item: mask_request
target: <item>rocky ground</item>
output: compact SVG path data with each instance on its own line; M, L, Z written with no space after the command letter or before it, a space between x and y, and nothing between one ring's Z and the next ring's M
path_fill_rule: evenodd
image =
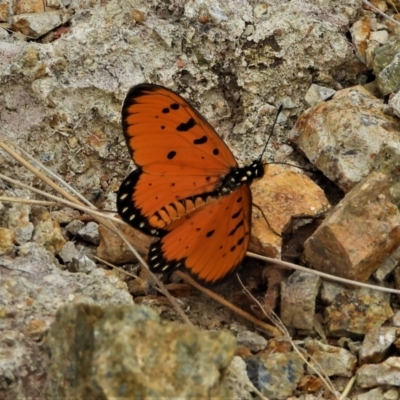
M391 289L400 289L399 136L400 126L399 3L375 0L371 6L360 1L303 1L199 0L137 1L11 0L0 5L0 142L20 147L57 174L102 210L115 210L116 191L132 165L120 127L120 107L130 86L147 81L171 88L189 100L224 138L241 165L260 156L279 106L283 106L266 155L266 162L290 163L299 167L270 164L264 178L252 184L254 208L251 252L301 264L322 272ZM161 278L195 327L183 324L175 311L123 243L86 214L68 208L46 207L0 201L0 399L84 398L203 398L334 399L351 383L350 399L399 399L400 378L400 309L399 296L373 289L345 286L306 272L294 272L247 257L238 275L267 312L276 311L301 353L297 352L287 335L273 337L182 281L176 273ZM262 319L266 319L258 305L245 294L235 277L213 289L232 303ZM4 151L0 147L0 173L51 193L54 192ZM0 178L0 196L36 199L35 195ZM149 238L124 227L143 256L147 253ZM137 278L128 277L100 262L95 256L121 266ZM334 386L329 389L315 370L322 371Z

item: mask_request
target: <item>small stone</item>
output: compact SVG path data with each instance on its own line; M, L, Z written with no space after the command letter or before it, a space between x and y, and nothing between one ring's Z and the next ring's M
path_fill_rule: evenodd
M24 14L16 15L11 18L12 29L19 32L28 37L36 39L57 27L61 25L63 22L59 11L51 11L47 12L35 13L28 14Z
M365 388L369 388L377 386L382 386L387 385L400 387L400 357L391 357L379 364L368 364L361 366L358 370L356 374L356 383L358 387Z
M399 328L400 326L400 310L396 311L392 319L392 320L394 326Z
M381 327L384 322L393 316L393 312L390 306L390 303L375 295L374 291L352 290L354 291L345 291L337 295L332 304L325 311L325 317L328 329L331 335L337 337L345 336L354 339L359 339L373 329Z
M87 256L85 255L79 255L74 257L73 258L68 269L72 272L76 272L89 273L96 269L97 267L96 263Z
M245 359L247 367L247 372L250 379L254 385L264 395L269 398L285 399L290 397L293 393L304 374L303 365L303 361L297 353L293 352L287 353L278 353L272 354L262 357L250 357Z
M64 245L59 254L60 257L64 263L70 263L75 257L79 257L81 254L77 248L76 248L74 243L70 241L69 241L64 244Z
M20 245L26 243L31 240L34 227L29 218L31 210L30 206L20 203L13 203L9 211L8 216L8 228L14 231L15 235L15 242Z
M398 35L396 35L385 44L376 50L372 66L376 76L376 80L382 95L385 95L396 92L400 90L399 72L400 44L400 39Z
M324 373L328 376L333 376L352 377L357 365L357 357L352 354L347 350L337 347L328 345L312 339L305 340L305 346L308 352L312 357L309 361L311 366L307 367L310 374L315 374L314 369L317 369L320 373Z
M81 229L80 229L78 233L83 240L87 241L96 245L99 245L100 241L99 233L98 224L94 222L89 222L88 224Z
M353 400L367 400L386 399L383 397L384 393L383 389L379 388L376 388L364 393L356 395Z
M97 249L97 256L113 264L123 264L137 261L135 256L122 239L117 235L104 226L100 225L99 228L100 244ZM119 225L119 228L128 240L142 256L147 256L148 251L152 238L133 228L127 225Z
M388 32L385 30L381 30L379 31L371 32L369 39L369 40L373 40L381 44L385 44L388 40L389 36Z
M245 330L247 331L245 331L240 332L237 336L237 342L239 346L244 346L250 349L251 352L256 353L266 348L267 344L268 344L267 340L263 337L254 332Z
M78 235L79 231L84 227L84 222L83 222L79 220L72 220L65 228L66 230L73 235Z
M60 224L67 224L76 219L80 217L80 212L76 210L69 208L63 208L63 209L52 211L50 212L51 216L52 219Z
M37 13L44 12L44 1L42 0L16 0L15 3L15 14L20 15L18 14L33 13Z
M369 38L371 31L371 17L367 15L356 21L351 27L350 31L352 38L352 42L356 49L356 55L362 62L366 62L366 57L367 42Z
M0 256L5 255L11 254L14 250L15 232L9 229L0 227Z
M400 336L400 329L396 329L395 327L381 327L376 329L370 330L366 335L362 344L359 355L360 363L362 364L373 363L375 364L383 361L389 355L390 348L393 344Z
M384 282L393 271L400 262L400 247L398 247L390 256L385 259L379 268L373 275L375 279L379 282Z
M42 207L32 207L32 216L31 218L34 224L34 232L32 238L33 241L43 244L45 248L55 254L59 253L65 244L66 242L61 232L59 224L51 219L50 213Z
M0 22L6 22L8 18L9 12L9 4L7 3L3 4L0 4Z
M394 113L397 117L400 117L400 91L398 91L390 98L388 103L389 105L392 109Z
M227 371L226 379L230 388L232 391L232 399L253 400L254 399L251 393L254 386L250 380L247 373L246 364L244 360L240 356L235 356L232 361Z
M313 106L322 101L324 101L333 96L336 92L334 89L329 88L314 84L312 84L306 94L305 97L306 102L310 105Z
M315 304L321 282L321 278L313 274L307 273L300 271L296 271L282 284L281 293L281 318L284 324L291 327L299 329L312 329L314 325Z

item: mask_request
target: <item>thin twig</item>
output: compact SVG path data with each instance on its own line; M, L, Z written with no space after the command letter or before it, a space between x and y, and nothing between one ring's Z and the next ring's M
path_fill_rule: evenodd
M214 292L200 285L189 276L181 271L177 271L176 274L183 279L183 280L199 290L235 313L253 323L261 328L266 331L269 336L273 337L277 337L281 336L281 332L273 326L258 319L252 315L237 307L220 296Z
M242 287L244 292L257 304L266 317L272 320L280 331L281 331L281 335L285 336L291 344L294 350L299 356L317 375L334 396L339 400L336 390L330 380L329 377L325 376L305 358L303 354L301 349L294 343L288 331L283 323L273 310L266 312L265 308L261 304L251 293L244 285L239 276L236 274L238 280ZM312 356L308 355L317 366L323 371L323 370L319 364Z
M160 280L156 275L152 274L147 264L126 238L114 224L106 219L103 215L97 216L98 212L91 209L88 209L87 213L104 226L119 236L138 260L149 273L151 277L159 287L162 292L170 302L178 314L186 324L193 325L175 299L168 291ZM2 142L0 142L0 147L2 148L23 165L27 164L26 166L33 174L46 182L56 191L68 199L73 203L82 207L82 203L41 173L34 167L28 163L28 164L16 153L10 148ZM35 189L21 183L18 184L23 187L25 186L30 190ZM56 196L45 194L45 196L59 200ZM6 180L10 181L10 178L4 176L0 173L0 177L7 178ZM33 190L37 192L37 189Z
M262 256L251 252L247 252L247 255L253 258L273 263L284 268L288 268L297 270L313 274L330 280L339 282L348 285L357 286L375 290L393 294L400 294L400 290L393 289L369 284L351 280L335 276L319 271L310 269L306 267L301 266L280 260L276 259L272 259L268 257Z
M400 26L400 23L391 17L387 15L372 4L368 1L367 0L363 0L363 3L367 5L369 7L375 12L379 14L392 22L398 26Z

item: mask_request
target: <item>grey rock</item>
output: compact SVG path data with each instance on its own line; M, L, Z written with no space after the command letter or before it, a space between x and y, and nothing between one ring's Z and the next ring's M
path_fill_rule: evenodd
M249 348L251 352L255 353L265 349L268 343L266 339L258 334L254 332L246 330L241 332L237 335L237 341L238 345L244 346Z
M94 222L90 222L83 227L83 228L78 231L78 233L81 237L83 239L87 241L96 245L99 245L100 241L99 233L98 228L98 224Z

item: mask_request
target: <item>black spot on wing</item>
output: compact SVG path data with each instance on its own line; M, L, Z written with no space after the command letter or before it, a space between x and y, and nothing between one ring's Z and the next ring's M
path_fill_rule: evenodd
M214 234L215 230L210 230L212 231L207 232L206 237L208 238L212 236Z
M193 142L195 145L204 144L208 141L207 135L206 137L204 134L204 136L198 139L193 140Z
M167 154L167 158L170 160L173 159L176 155L177 153L175 151L171 151Z
M174 103L170 105L170 108L173 110L177 110L181 107L180 106L178 103Z
M162 111L163 114L167 114L171 111L170 110L167 106L166 108L163 108Z
M182 123L176 127L176 130L180 132L185 132L189 130L195 126L196 124L195 120L192 118L190 118L186 123Z
M232 219L235 219L241 214L242 210L241 208L238 212L232 215Z
M229 236L230 236L234 235L238 228L242 226L243 224L243 220L241 220L229 234Z
M216 155L220 154L219 153L219 149L217 148L216 148L213 150L213 154Z

